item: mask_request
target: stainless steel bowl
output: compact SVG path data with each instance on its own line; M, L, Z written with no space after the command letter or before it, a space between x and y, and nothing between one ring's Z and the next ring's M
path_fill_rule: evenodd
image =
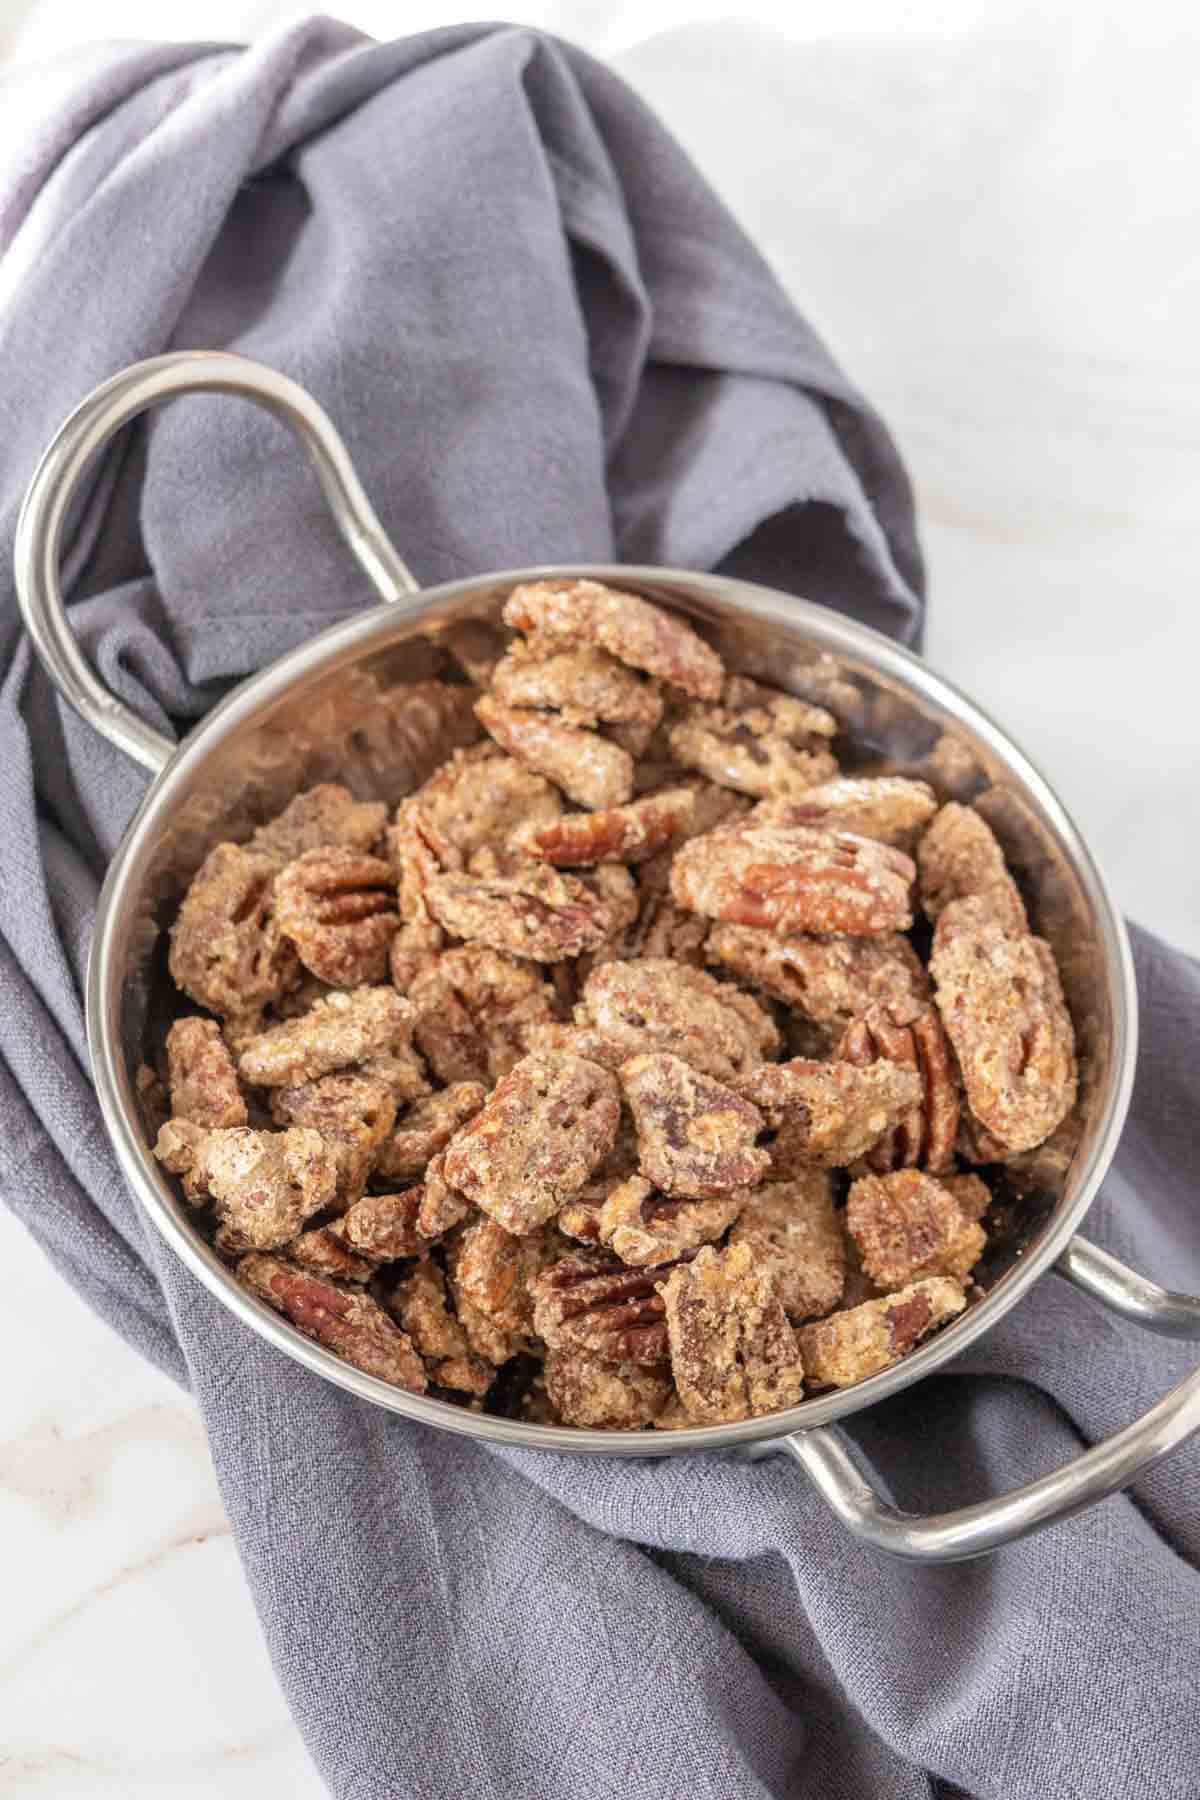
M663 568L598 565L512 570L419 590L373 513L332 424L306 392L274 371L236 356L186 352L136 364L97 389L61 428L33 477L17 532L15 564L23 614L36 650L63 695L86 719L150 770L154 779L111 865L100 896L88 978L88 1034L97 1092L120 1167L152 1222L197 1277L245 1325L290 1357L362 1399L443 1429L494 1442L609 1456L671 1455L711 1449L791 1453L851 1531L880 1548L917 1561L946 1561L979 1554L1064 1517L1122 1487L1200 1427L1200 1370L1118 1435L1030 1485L950 1514L921 1518L899 1513L871 1492L833 1424L945 1366L1053 1268L1127 1320L1168 1336L1200 1337L1200 1300L1162 1290L1075 1234L1113 1158L1129 1101L1136 1056L1136 994L1125 928L1085 843L1044 778L979 708L910 653L831 611L743 581ZM135 1089L135 1071L170 1015L163 930L186 883L214 841L242 837L312 781L339 778L361 795L394 801L424 775L422 748L397 731L397 701L405 683L429 671L432 644L459 620L492 616L516 581L569 573L618 582L695 619L731 666L828 705L840 718L864 767L905 768L986 812L1023 882L1036 924L1058 952L1081 1046L1080 1138L1068 1168L1045 1170L1039 1197L1013 1206L985 1276L986 1294L953 1324L895 1366L845 1391L825 1393L768 1418L656 1435L558 1428L486 1417L393 1387L337 1360L244 1290L214 1253L155 1160ZM265 404L305 442L340 530L386 603L326 631L234 690L178 747L134 716L101 686L71 638L57 576L70 497L84 468L117 429L159 400L203 389Z

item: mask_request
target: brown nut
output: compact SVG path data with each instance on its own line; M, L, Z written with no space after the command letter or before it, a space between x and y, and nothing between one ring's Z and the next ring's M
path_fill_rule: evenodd
M723 1196L702 1200L671 1198L660 1193L643 1177L634 1174L613 1188L597 1212L595 1237L628 1265L642 1267L669 1263L702 1245L718 1240L738 1217L749 1198L750 1190L738 1190Z
M276 915L281 932L291 940L303 965L320 979L337 988L384 981L388 971L388 946L399 924L392 868L388 862L353 850L334 847L308 851L280 871L275 884Z
M575 877L532 862L511 876L497 877L443 875L427 882L426 897L431 913L451 934L514 956L547 963L562 961L600 947L620 926L621 911L609 897Z
M252 1292L286 1316L301 1331L360 1370L412 1392L423 1393L427 1385L424 1368L407 1334L389 1319L381 1306L365 1292L343 1287L272 1256L250 1255L243 1257L237 1267L238 1279Z
M1076 1099L1077 1083L1073 1029L1052 951L1043 940L1010 930L996 917L990 895L952 901L939 916L930 963L939 1011L958 1060L971 1113L1007 1151L1028 1151L1044 1141L1068 1114Z
M620 1109L619 1092L613 1075L595 1064L568 1055L548 1056L537 1054L526 1056L493 1090L481 1112L458 1133L445 1153L445 1179L512 1234L520 1236L547 1221L582 1185L615 1141Z
M753 1246L744 1242L718 1253L711 1246L700 1250L692 1262L675 1268L660 1288L665 1305L672 1369L680 1399L691 1421L714 1425L759 1416L797 1404L803 1395L804 1371L797 1339L775 1291L770 1271L756 1264Z
M878 1289L890 1293L927 1275L946 1275L963 1283L985 1248L986 1234L978 1223L965 1217L956 1197L936 1179L910 1167L891 1174L865 1176L852 1183L846 1207L846 1229L858 1248L863 1270Z
M1023 902L1006 864L1001 846L986 821L973 808L952 802L942 807L922 836L917 851L921 903L928 917L935 921L951 902L973 896L985 899L1001 924L1017 934L1027 931L1028 923Z
M668 1052L720 1081L731 1082L749 1072L780 1047L776 1025L751 998L702 971L665 959L603 962L587 977L577 1015L582 1023L593 1025L611 1043L625 1047L625 1060L642 1053Z
M443 952L413 981L408 994L419 1014L414 1027L414 1039L436 1076L444 1082L481 1081L491 1084L508 1072L522 1056L528 1027L554 1018L554 994L538 967L480 944L467 944Z
M496 668L490 685L496 697L510 707L554 710L567 724L590 728L599 724L632 727L648 737L662 717L663 705L656 687L601 649L586 646L543 654L517 639Z
M234 1127L247 1124L246 1103L238 1083L234 1063L215 1021L198 1017L179 1018L168 1031L165 1044L172 1115L209 1129Z
M860 778L839 776L808 788L794 798L762 800L755 809L754 817L770 824L813 826L875 839L908 852L919 834L937 810L937 797L927 783L898 776L883 776Z
M896 1363L928 1333L963 1310L967 1301L959 1283L944 1277L927 1277L901 1290L800 1327L797 1333L809 1385L847 1387Z
M719 922L710 929L705 948L705 960L728 970L738 980L778 998L810 1020L840 1030L875 1007L883 1007L896 1024L907 1024L929 1004L931 989L926 972L906 938L894 933L862 938L805 936L784 940L767 930Z
M376 1158L395 1121L396 1103L386 1083L356 1074L334 1074L297 1087L272 1089L268 1101L273 1120L280 1126L304 1126L319 1132L333 1159L337 1176L336 1202L344 1207L361 1196Z
M332 1203L336 1192L336 1167L318 1132L300 1127L272 1133L244 1127L208 1131L171 1121L160 1132L155 1148L156 1158L184 1180L190 1196L212 1198L219 1223L215 1243L223 1253L281 1247L297 1236L306 1220Z
M213 848L191 883L170 932L169 969L175 984L208 1010L226 1016L254 1013L280 997L300 976L294 948L280 933L274 910L274 892L277 863L270 857L226 842Z
M673 1384L666 1372L629 1363L615 1365L574 1346L547 1352L544 1375L546 1393L560 1422L583 1428L613 1430L640 1430L655 1422L674 1396Z
M485 1101L488 1090L481 1082L460 1081L417 1100L407 1109L379 1150L375 1168L382 1179L399 1182L420 1177L431 1160L447 1146L459 1129L479 1112Z
M382 803L357 801L345 786L326 782L297 795L280 814L254 831L249 849L274 859L282 866L309 851L322 848L337 847L364 854L371 852L382 836L387 821L387 809Z
M664 1302L654 1286L667 1271L631 1269L608 1259L579 1256L564 1259L543 1270L531 1283L534 1300L534 1329L551 1349L580 1348L610 1363L633 1363L642 1368L663 1363L669 1354Z
M845 1244L840 1214L834 1208L833 1179L826 1169L811 1167L800 1171L791 1179L766 1182L750 1194L730 1234L730 1245L744 1243L752 1247L755 1265L769 1271L784 1311L794 1321L820 1316L832 1310L842 1299L846 1268Z
M836 1053L839 1059L863 1067L881 1059L917 1072L922 1088L918 1100L865 1156L868 1166L879 1174L915 1165L936 1172L952 1167L961 1111L959 1082L953 1056L936 1010L931 1006L908 1026L898 1026L878 1008L854 1023L846 1031Z
M535 637L536 647L549 653L583 643L595 645L632 667L669 682L700 699L716 699L721 691L724 672L719 657L676 615L654 606L639 596L586 579L529 582L514 588L503 609L504 623Z
M682 766L696 770L713 781L751 796L794 796L839 773L828 742L837 732L837 721L823 709L739 676L727 678L719 705L693 705L666 733L671 754Z
M580 730L559 721L554 715L506 706L492 696L486 694L477 702L476 713L481 723L505 750L553 782L582 807L615 808L630 800L633 792L633 765L630 753L595 732Z
M910 895L916 867L903 853L873 840L811 828L762 825L751 820L728 826L684 844L676 854L671 875L671 891L678 904L719 920L771 930L784 937L818 933L868 936L905 930L912 922Z
M389 988L369 986L346 992L336 991L315 1002L306 1014L273 1027L251 1040L239 1058L239 1074L253 1085L272 1087L296 1086L333 1071L366 1062L368 1058L407 1047L416 1010L404 998Z
M790 1174L797 1163L836 1167L848 1166L867 1152L916 1102L920 1093L919 1079L913 1071L882 1061L862 1068L846 1062L812 1062L796 1059L788 1063L764 1065L739 1082L739 1091L757 1106L780 1135L772 1149L772 1165L782 1175Z
M769 1167L769 1153L755 1147L754 1140L763 1127L762 1114L731 1088L700 1073L675 1055L638 1055L623 1065L619 1076L637 1131L640 1172L665 1195L708 1198L755 1185Z
M547 824L534 821L521 825L509 841L513 850L560 867L583 866L609 861L638 864L653 856L679 836L692 810L694 799L691 789L681 787L659 791L607 811L566 813Z

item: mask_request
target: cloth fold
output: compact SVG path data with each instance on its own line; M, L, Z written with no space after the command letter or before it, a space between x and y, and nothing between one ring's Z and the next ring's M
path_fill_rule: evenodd
M888 1563L851 1543L789 1464L706 1456L634 1463L490 1450L364 1407L267 1349L201 1289L144 1224L113 1163L88 1078L82 1019L83 966L100 875L144 787L143 775L60 706L20 636L10 574L15 515L38 453L84 392L127 362L172 347L236 348L307 384L337 421L386 528L424 582L545 560L622 559L735 570L838 607L912 645L920 639L922 575L908 484L889 437L677 146L615 75L570 47L519 28L462 26L383 45L316 18L253 46L108 46L0 81L0 822L8 852L0 896L0 1195L98 1312L195 1395L273 1662L317 1766L338 1800L678 1793L900 1800L962 1791L989 1800L1069 1794L1191 1800L1200 1759L1200 1505L1194 1444L1099 1510L983 1564L930 1572ZM244 402L205 396L174 403L138 426L96 474L73 533L68 575L73 626L112 688L151 722L181 732L233 682L369 599L284 428ZM853 1421L853 1436L883 1489L912 1508L952 1505L1034 1476L1124 1423L1186 1372L1196 1352L1135 1337L1050 1277L948 1373ZM1193 1122L1200 1102L1200 968L1138 933L1144 1048L1131 1125L1087 1230L1156 1278L1200 1284Z

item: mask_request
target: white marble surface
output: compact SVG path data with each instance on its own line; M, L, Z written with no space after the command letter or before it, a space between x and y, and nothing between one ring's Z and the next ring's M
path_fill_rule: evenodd
M681 135L895 429L916 476L932 573L931 659L989 707L1043 766L1092 838L1125 906L1146 924L1200 952L1196 568L1200 567L1200 242L1195 227L1200 29L1184 5L1143 5L1116 24L1106 7L911 0L902 11L885 2L757 4L735 26L718 0L547 0L518 10L609 55ZM6 1300L0 1323L0 1534L7 1569L0 1618L0 1794L48 1800L319 1795L322 1790L290 1722L260 1641L193 1408L90 1317L9 1218L0 1217ZM81 34L76 0L0 0L0 48L36 54ZM172 35L229 38L296 12L246 0L175 0ZM161 34L164 12L149 0L106 0L87 25L120 36ZM419 0L405 10L405 28L466 15L466 9ZM382 0L344 10L383 35L398 17Z

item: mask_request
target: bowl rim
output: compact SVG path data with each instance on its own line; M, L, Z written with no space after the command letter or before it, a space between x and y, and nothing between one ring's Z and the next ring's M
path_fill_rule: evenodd
M993 1326L1058 1257L1092 1203L1113 1158L1128 1110L1136 1065L1137 995L1129 937L1106 880L1073 820L1040 770L982 708L920 658L874 629L814 602L738 578L655 565L556 563L458 578L341 620L238 684L187 736L152 782L113 857L98 900L87 977L87 1035L98 1099L122 1174L154 1227L201 1283L245 1325L298 1364L354 1395L408 1418L478 1440L544 1450L625 1456L657 1456L692 1450L733 1449L832 1423L906 1388L955 1358ZM784 1411L744 1421L658 1433L543 1425L472 1413L458 1404L410 1393L350 1366L310 1339L243 1287L189 1221L143 1138L118 1034L123 973L116 940L131 914L152 831L216 745L298 682L386 643L391 636L440 606L532 580L575 578L641 588L672 587L778 627L801 627L813 648L858 656L879 674L941 707L949 719L970 729L1032 794L1059 839L1092 909L1108 975L1112 1018L1112 1059L1102 1128L1096 1133L1072 1200L1060 1201L1038 1237L980 1302L899 1362L850 1388L820 1394Z

